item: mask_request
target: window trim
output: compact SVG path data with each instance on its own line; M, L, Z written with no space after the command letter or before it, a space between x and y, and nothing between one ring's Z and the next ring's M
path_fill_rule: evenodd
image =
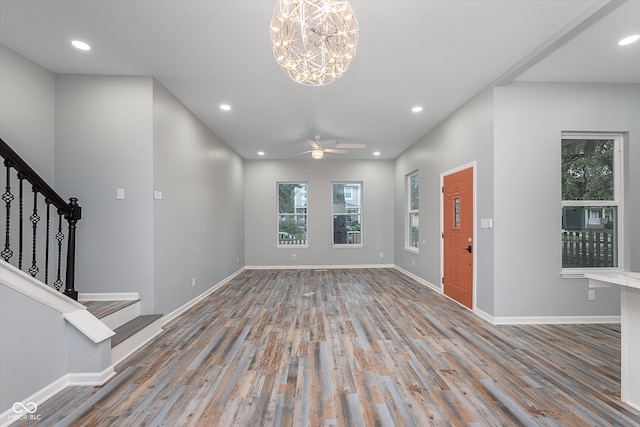
M411 209L411 179L416 176L418 177L418 194L420 186L419 177L419 169L417 169L405 176L405 195L406 199L405 204L406 208L405 219L405 235L404 250L412 253L419 254L419 247L420 243L418 238L418 247L415 247L410 244L411 238L411 224L410 219L411 215L417 213L419 217L420 209L419 193L418 196L418 209Z
M363 197L364 189L363 181L332 181L331 184L331 248L348 248L355 249L364 247L364 228L363 224L364 214L364 199ZM343 216L352 215L359 215L360 219L360 243L348 244L350 243L334 243L334 216L337 215ZM359 185L359 214L349 213L335 213L333 210L334 184L341 184L352 186ZM352 191L352 197L348 200L353 200L353 188Z
M566 268L561 266L561 277L566 278L584 278L586 273L607 272L617 272L624 271L624 169L624 146L625 134L621 132L561 132L561 139L611 139L614 141L613 154L613 200L564 200L562 196L562 183L560 183L561 200L560 208L577 206L575 207L613 206L617 207L616 239L617 267L574 267Z
M308 182L304 181L278 181L276 184L276 219L275 223L276 231L275 235L276 239L276 248L294 248L296 249L309 247L309 240L308 236L309 232L309 225L308 218L309 208L308 197L303 198L307 202L306 209L306 213L302 214L290 213L280 213L280 200L279 195L280 185L285 184L294 184L305 185L307 194L308 194L309 188ZM279 232L280 215L286 215L297 216L304 215L305 217L306 233L305 231L306 240L305 238L306 243L302 244L285 244L287 245L280 244L280 239L278 238Z

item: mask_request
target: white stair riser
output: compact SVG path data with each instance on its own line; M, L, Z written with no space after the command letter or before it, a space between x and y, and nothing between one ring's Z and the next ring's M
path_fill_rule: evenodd
M160 318L155 321L111 349L111 361L112 365L116 365L131 354L140 348L157 335L162 332L162 319Z
M139 301L104 317L100 319L106 326L113 330L132 320L140 315L140 303Z

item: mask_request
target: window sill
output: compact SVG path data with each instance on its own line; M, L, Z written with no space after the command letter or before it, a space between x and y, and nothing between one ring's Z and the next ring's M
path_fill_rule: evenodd
M354 249L358 248L362 248L365 246L362 244L332 244L331 247L334 248L354 248Z
M294 249L303 248L307 248L310 246L307 244L296 245L294 244L289 244L287 245L276 245L276 248L281 249L285 249L289 248Z
M418 248L410 247L404 247L404 250L411 253L418 254L419 254L419 250Z
M624 270L618 266L614 268L590 268L578 269L580 268L572 269L563 269L561 272L561 277L564 278L574 279L577 278L585 278L585 274L590 273L612 273L621 272Z

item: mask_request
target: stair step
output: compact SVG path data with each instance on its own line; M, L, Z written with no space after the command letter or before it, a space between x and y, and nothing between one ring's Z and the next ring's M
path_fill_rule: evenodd
M154 322L162 316L161 314L154 314L150 315L141 315L126 323L114 330L115 334L111 339L111 347L113 348L135 334Z
M81 303L86 306L88 311L92 314L99 319L106 317L140 301L139 299L135 299L131 300L126 300L104 301L82 301Z

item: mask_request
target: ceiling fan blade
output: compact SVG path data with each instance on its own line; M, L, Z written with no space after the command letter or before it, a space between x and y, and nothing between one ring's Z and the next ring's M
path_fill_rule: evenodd
M297 156L313 152L310 149L309 151L305 151L300 153L294 154Z
M335 143L335 148L342 149L357 149L366 148L367 144L365 143L344 143L339 141Z
M312 140L307 140L307 143L314 149L319 149L319 147L316 141Z
M347 150L335 149L324 149L325 152L339 154L344 154L349 152Z

